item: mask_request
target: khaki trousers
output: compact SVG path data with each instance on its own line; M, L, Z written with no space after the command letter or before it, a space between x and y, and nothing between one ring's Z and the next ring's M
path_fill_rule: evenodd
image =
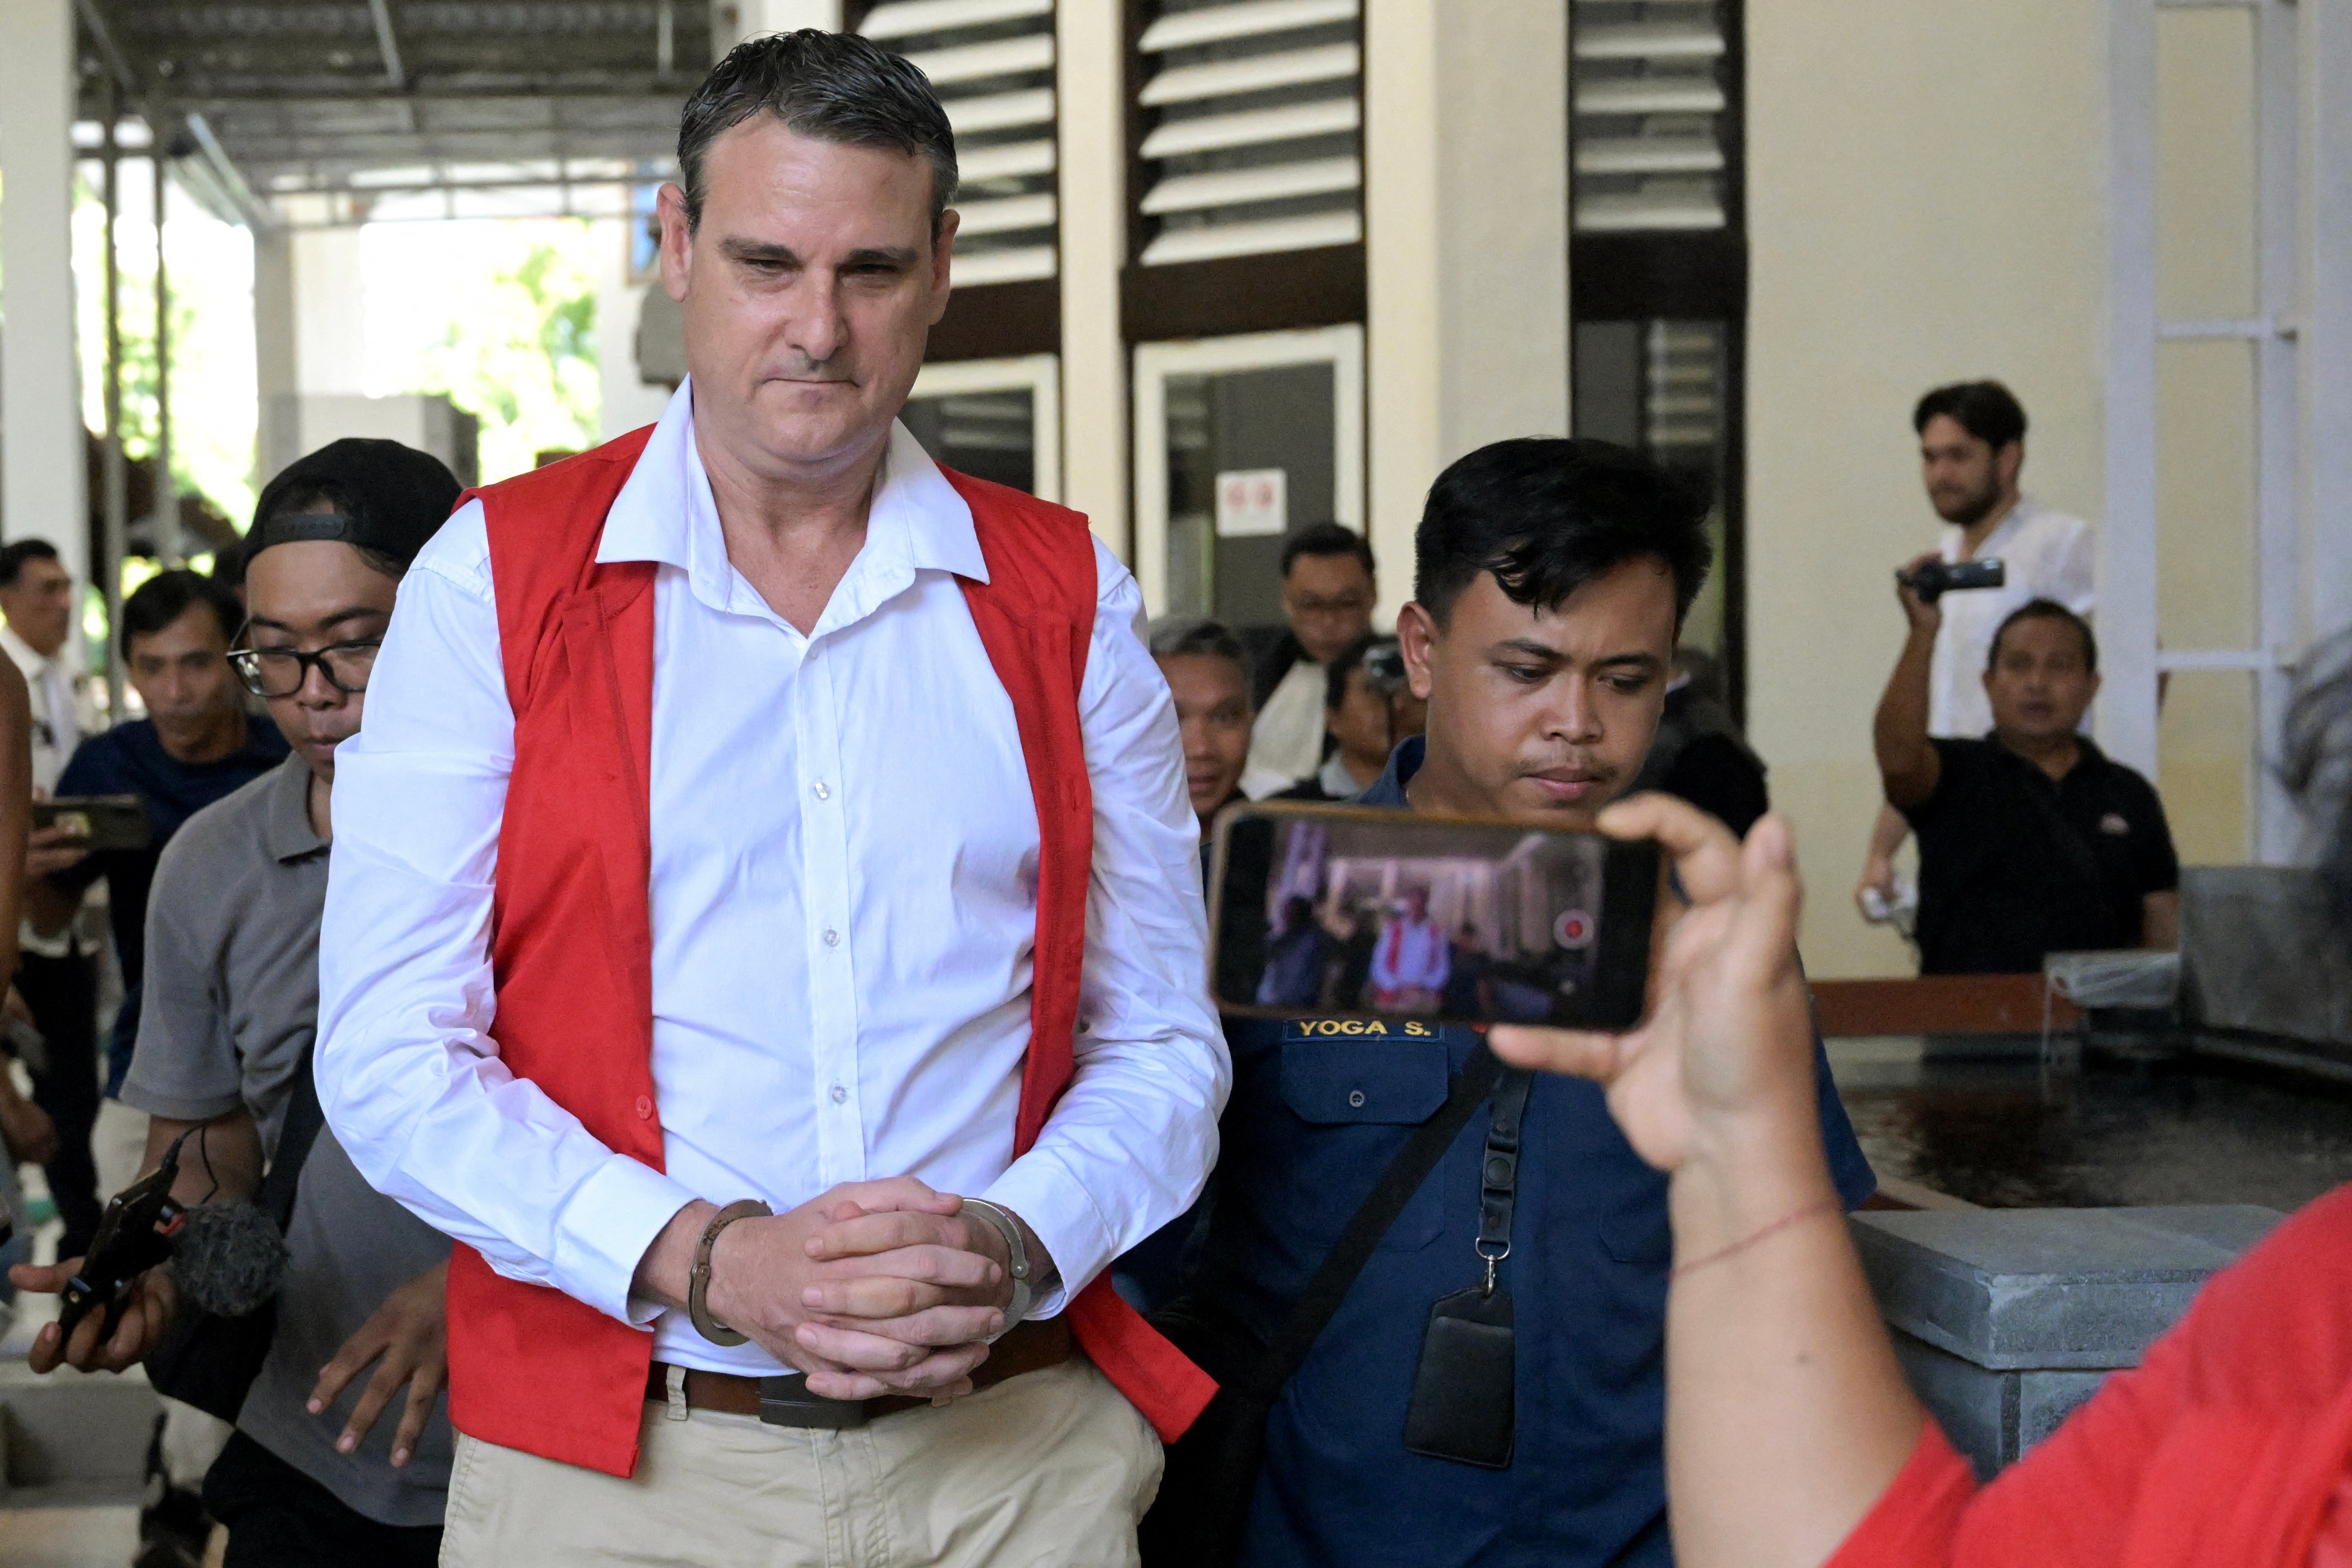
M645 1405L637 1472L627 1480L458 1436L446 1511L443 1568L502 1568L514 1563L723 1565L764 1568L1135 1568L1137 1523L1157 1491L1161 1468L1160 1444L1148 1423L1083 1356L938 1406L904 1411L845 1432L765 1426L755 1417L695 1410L679 1421L660 1403Z

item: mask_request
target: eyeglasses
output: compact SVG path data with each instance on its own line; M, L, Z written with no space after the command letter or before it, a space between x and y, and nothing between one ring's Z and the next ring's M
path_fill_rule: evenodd
M336 643L310 653L290 648L243 649L229 653L229 660L247 691L263 697L289 697L301 690L310 670L315 667L335 689L349 695L363 694L380 645L380 640Z

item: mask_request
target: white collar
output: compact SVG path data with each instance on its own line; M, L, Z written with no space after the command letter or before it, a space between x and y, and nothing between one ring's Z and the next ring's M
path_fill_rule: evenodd
M596 557L598 562L652 560L686 570L700 599L725 607L733 578L710 486L695 439L691 378L675 392L606 517ZM902 423L894 422L868 516L866 540L850 574L863 584L851 597L867 601L873 589L888 589L864 604L841 606L848 614L824 617L834 622L862 615L919 570L937 570L986 582L988 574L968 505Z
M29 681L46 675L56 663L53 657L42 654L33 648L5 622L0 622L0 649Z
M1971 559L1993 559L2000 553L1995 547L2011 539L2015 534L2030 524L2042 509L2031 497L2021 494L1986 537ZM1944 558L1948 561L1958 561L1966 535L1966 528L1958 524L1948 524Z

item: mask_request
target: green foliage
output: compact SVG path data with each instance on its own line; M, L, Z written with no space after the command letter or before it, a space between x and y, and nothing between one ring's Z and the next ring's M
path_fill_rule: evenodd
M379 363L371 369L405 390L445 393L480 420L479 474L484 483L528 470L541 449L586 447L596 440L601 396L594 335L596 303L594 280L584 260L592 231L580 221L538 221L439 226L447 243L437 251L449 271L438 279L438 328L419 335L421 345L404 366ZM377 277L371 267L371 295Z
M203 496L241 527L254 501L251 476L257 413L253 382L249 240L244 233L174 200L171 214L173 471L176 490ZM154 340L154 230L144 222L126 218L118 225L119 318L122 349L122 423L126 455L136 463L151 456L156 436L158 376ZM102 205L88 182L76 179L73 246L84 420L93 431L104 429L105 355Z

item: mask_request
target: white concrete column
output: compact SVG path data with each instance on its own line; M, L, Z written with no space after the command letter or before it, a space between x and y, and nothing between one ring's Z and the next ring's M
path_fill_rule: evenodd
M600 386L600 440L609 440L658 420L669 394L665 386L644 384L635 347L638 319L650 286L628 282L629 231L635 218L598 220L593 225L597 294L596 336Z
M2111 756L2153 778L2158 769L2157 350L2158 324L2156 283L2157 37L2156 0L2107 0L2109 256L2105 401L2105 519L2097 532L2097 626L2104 681L2094 720L2097 741Z
M361 227L297 229L291 235L296 381L300 392L364 394L367 329Z
M0 336L0 533L12 539L37 536L52 541L75 579L88 581L88 513L70 249L71 167L70 129L74 115L75 40L71 0L0 0L0 317L5 317L5 336Z
M2304 576L2309 596L2305 631L2317 637L2352 626L2352 16L2341 3L2299 6L2303 59L2301 334L2298 346L2303 426L2300 452L2310 555Z
M1411 595L1412 536L1429 485L1444 464L1495 439L1569 433L1568 33L1565 5L1445 5L1439 0L1368 0L1364 11L1370 536L1381 561L1384 617Z
M1128 359L1120 318L1120 276L1127 254L1126 145L1121 8L1114 5L1065 3L1057 10L1062 454L1065 503L1087 514L1094 529L1123 560L1134 565L1129 512Z
M292 234L281 227L253 233L254 266L253 298L257 377L257 416L255 480L257 489L299 454L299 356Z

